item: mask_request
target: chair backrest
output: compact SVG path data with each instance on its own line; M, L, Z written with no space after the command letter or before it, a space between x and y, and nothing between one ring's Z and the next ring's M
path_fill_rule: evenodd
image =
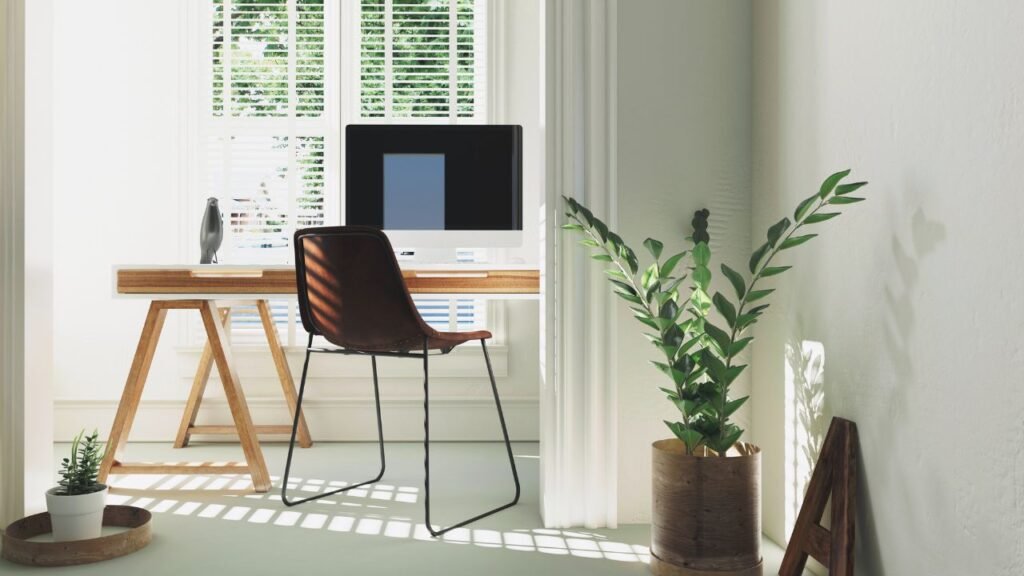
M389 240L383 232L374 228L358 226L342 226L301 229L294 236L299 307L303 326L310 334L321 335L333 344L354 350L375 351L402 351L422 349L424 338L436 333L422 319L411 298Z

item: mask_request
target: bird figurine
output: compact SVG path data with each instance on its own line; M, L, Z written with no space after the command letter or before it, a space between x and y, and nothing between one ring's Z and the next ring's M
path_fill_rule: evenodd
M210 197L207 201L206 209L202 221L200 233L201 257L200 264L209 264L217 262L217 252L222 244L223 236L223 219L219 207L218 200L214 197Z

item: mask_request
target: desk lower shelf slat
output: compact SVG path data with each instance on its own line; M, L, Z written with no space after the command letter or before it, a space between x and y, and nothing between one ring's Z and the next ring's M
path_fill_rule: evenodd
M116 463L111 467L110 474L124 475L129 474L248 474L250 469L246 464L230 462L224 464L202 463Z

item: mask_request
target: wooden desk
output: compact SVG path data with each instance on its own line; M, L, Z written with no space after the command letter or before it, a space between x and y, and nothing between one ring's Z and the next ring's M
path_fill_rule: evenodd
M296 294L295 272L293 266L121 266L114 269L115 296L124 297L142 297L151 301L134 358L111 430L106 455L99 471L99 481L104 483L110 474L250 474L255 492L268 492L272 483L258 442L258 434L290 433L291 424L257 426L253 423L233 361L226 331L229 324L230 308L217 306L217 300L255 300L291 417L295 417L296 393L292 376L271 315L267 299ZM136 464L123 462L121 458L140 400L167 312L182 309L199 310L208 337L175 440L175 447L186 447L192 434L228 434L238 435L246 463ZM537 298L539 294L539 270L522 267L489 267L485 265L426 267L402 268L410 293L468 297ZM215 426L196 426L195 421L213 364L216 364L232 416L233 425ZM304 417L300 414L298 437L300 447L311 447L312 441Z

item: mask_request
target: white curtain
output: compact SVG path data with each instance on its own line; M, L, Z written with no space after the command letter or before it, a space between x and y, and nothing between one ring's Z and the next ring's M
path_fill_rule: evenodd
M22 467L18 446L22 434L23 408L21 389L23 380L22 344L23 326L23 290L24 270L21 241L24 194L24 158L23 151L24 129L24 0L0 0L0 523L4 525L20 516L23 508Z
M616 0L545 0L545 90L546 190L542 224L545 236L542 323L544 328L541 397L541 467L542 511L545 527L615 527L617 522L617 448L613 301L600 269L570 234L561 235L564 218L561 195L575 197L612 226L616 226L615 160Z

